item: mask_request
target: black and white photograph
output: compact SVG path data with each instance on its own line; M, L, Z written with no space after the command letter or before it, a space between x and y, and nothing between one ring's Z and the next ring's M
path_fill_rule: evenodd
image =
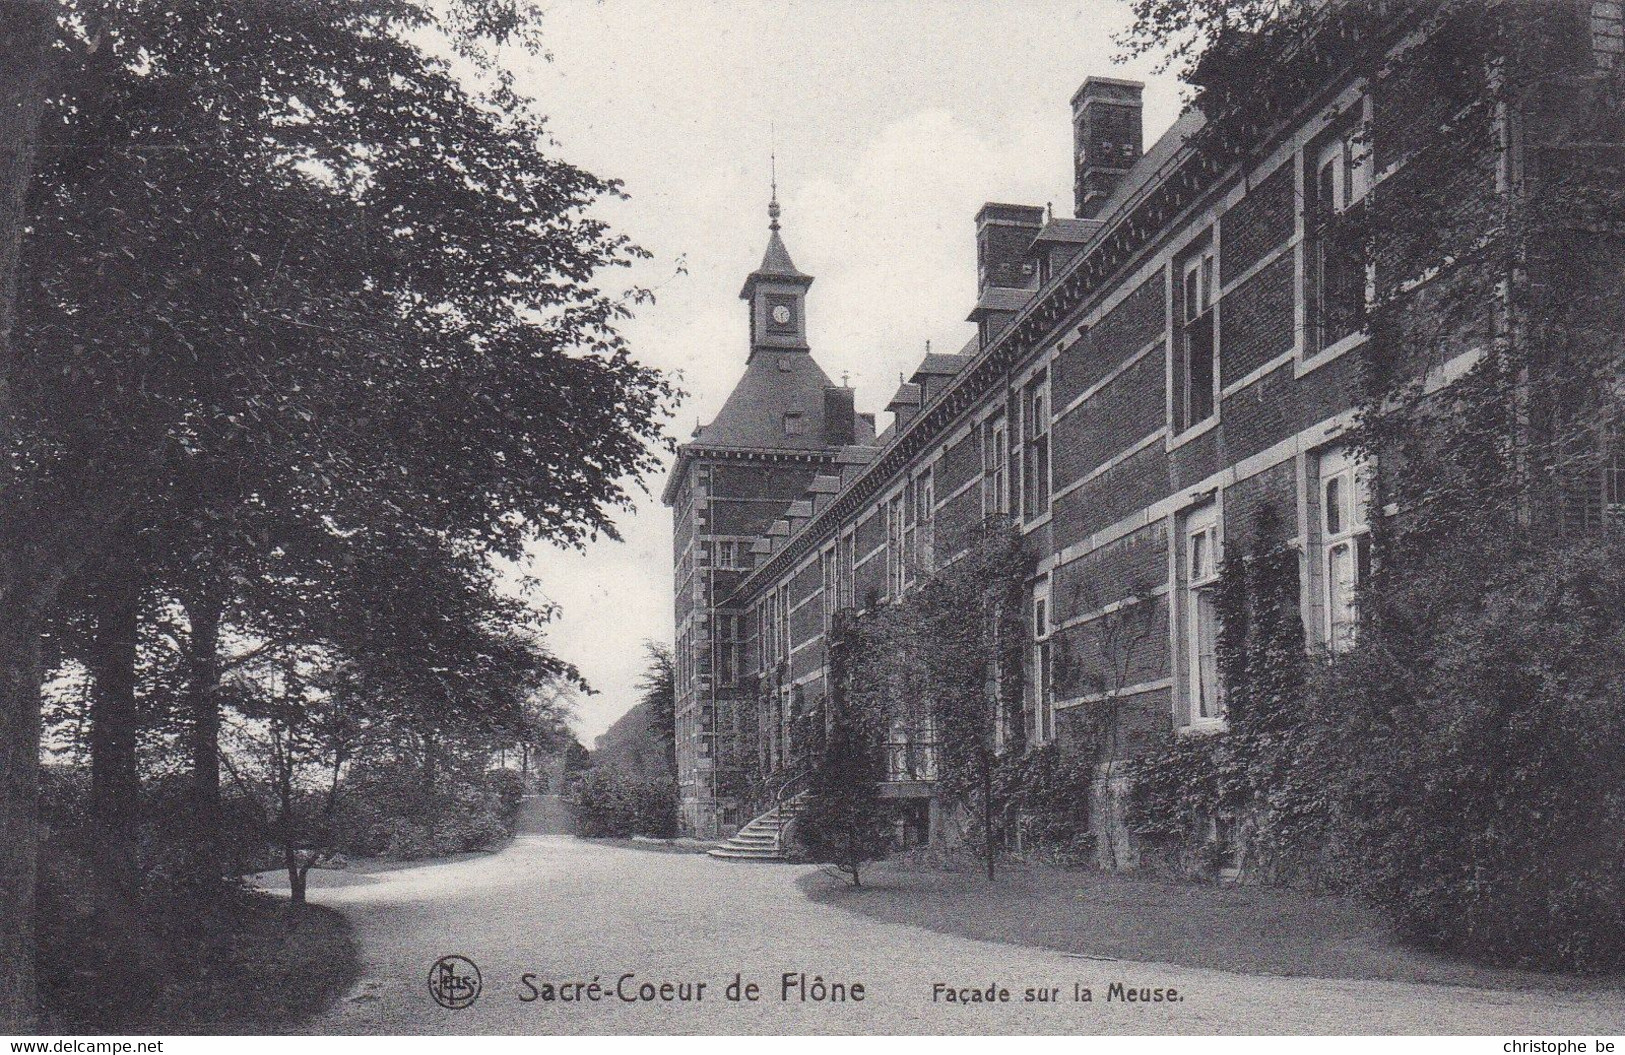
M1212 1038L1329 1037L1487 1055L1625 1053L1625 1L1559 0L0 0L0 1010L9 1053L272 1051L263 1041L405 1055L433 1037L513 1052L547 1038L1084 1036L1104 1051L1205 1051Z

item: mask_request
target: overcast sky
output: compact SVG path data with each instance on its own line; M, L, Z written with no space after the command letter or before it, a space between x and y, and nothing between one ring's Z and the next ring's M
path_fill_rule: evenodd
M745 366L748 324L738 289L765 249L770 147L776 144L784 237L797 266L817 279L809 295L808 328L813 354L833 379L850 371L860 410L879 411L925 350L956 351L974 332L964 318L975 301L974 214L984 201L1054 205L1058 215L1072 215L1069 98L1090 74L1146 80L1146 144L1173 122L1180 87L1145 61L1117 66L1112 36L1126 23L1125 6L1110 0L1059 2L700 2L696 0L566 0L549 8L544 25L551 61L515 56L521 83L548 117L560 156L601 176L621 179L631 200L606 204L596 211L655 255L646 266L606 276L610 282L658 287L657 301L624 328L640 361L680 375L689 397L671 428L681 439L715 414ZM599 694L581 701L577 730L587 744L634 702L646 639L672 640L670 517L653 479L634 514L621 517L622 542L599 540L581 554L539 549L529 570L563 611L549 633L553 650L578 665Z

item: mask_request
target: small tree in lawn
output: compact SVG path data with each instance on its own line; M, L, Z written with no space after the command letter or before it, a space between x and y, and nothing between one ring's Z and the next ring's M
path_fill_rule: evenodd
M844 610L836 613L830 643L830 726L810 784L809 802L796 823L799 841L810 856L849 877L853 886L860 886L860 866L883 856L887 848L886 819L879 795L879 784L885 774L878 710L854 698L853 660L870 651L853 614Z
M889 848L887 814L878 792L883 773L882 745L876 730L849 707L837 710L822 754L812 777L808 804L796 822L800 841L809 856L848 878L853 887L861 886L861 866L884 856Z

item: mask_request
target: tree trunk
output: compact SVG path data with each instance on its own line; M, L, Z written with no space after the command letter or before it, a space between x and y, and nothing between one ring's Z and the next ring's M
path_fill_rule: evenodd
M33 1030L36 1014L35 969L35 896L38 844L37 809L42 665L39 632L57 587L33 580L19 543L35 542L27 528L16 523L17 503L12 480L0 478L0 490L9 494L6 522L0 522L0 719L0 963L6 964L7 981L0 989L0 1032L21 1033ZM0 465L6 465L17 439L10 422L15 408L10 397L18 267L27 190L30 184L48 87L48 44L57 8L43 0L0 0L0 121L0 231L0 449Z
M8 148L0 153L0 355L3 361L0 389L5 385L11 364L10 341L16 315L16 295L19 259L26 198L38 146L38 131L45 104L48 80L48 43L56 5L45 0L0 0L0 54L7 58L0 66L0 141Z
M85 662L93 678L90 707L91 815L97 830L97 868L115 891L127 895L135 890L136 880L134 828L138 821L139 775L136 750L138 729L136 672L141 593L141 585L134 577L113 572L108 580L95 586L89 599L95 624Z
M308 870L309 866L302 863L296 848L290 845L284 845L284 866L290 882L290 900L293 905L303 905L307 902Z
M184 601L190 629L186 652L188 709L191 719L192 792L195 864L199 879L212 886L222 877L222 843L221 774L219 752L220 718L219 691L220 676L219 635L223 606L217 592L205 586Z
M0 607L0 956L7 965L8 983L0 987L0 1033L30 1033L35 1019L35 920L34 915L38 844L37 799L39 764L41 666L39 622L27 614L25 605L7 603Z
M425 735L423 739L423 760L420 791L426 802L433 797L438 778L438 760L437 741L433 735Z
M987 879L991 882L996 879L996 861L997 851L993 837L994 826L993 819L992 769L991 762L984 759L982 767L983 819Z

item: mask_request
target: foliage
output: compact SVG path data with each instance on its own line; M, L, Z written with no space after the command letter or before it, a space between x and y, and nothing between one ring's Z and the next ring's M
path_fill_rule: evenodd
M427 40L449 31L473 52L523 28L523 5L237 1L163 5L75 0L60 23L62 67L32 196L6 442L23 521L37 505L51 525L81 507L119 527L90 539L81 595L94 602L113 578L180 606L181 699L199 800L194 816L204 872L218 837L218 732L232 645L283 651L320 643L365 668L370 689L434 735L470 721L516 735L514 710L541 674L569 673L539 642L549 610L502 596L491 563L540 539L570 545L607 532L635 477L654 468L670 387L632 359L616 328L642 294L611 295L597 286L602 272L644 255L585 211L619 187L548 155L539 115L490 61L471 74L435 57ZM128 691L122 707L100 707L92 723L114 728L98 758L121 746L116 769L131 770Z
M848 624L846 689L851 705L884 727L896 722L916 737L929 729L936 744L938 785L949 799L963 804L977 822L968 834L982 855L989 879L993 879L1003 834L998 828L1007 812L994 779L1002 757L1024 750L1024 649L1029 640L1026 585L1032 562L1020 532L1002 521L974 527L963 539L943 539L942 552L956 554L907 596L873 608Z
M1386 908L1406 935L1489 958L1590 970L1621 963L1619 835L1617 765L1617 541L1601 496L1602 468L1618 453L1624 301L1619 263L1625 232L1625 187L1618 144L1625 135L1620 78L1597 70L1582 5L1427 3L1392 5L1219 5L1200 0L1137 1L1131 44L1186 58L1215 142L1229 129L1267 128L1291 115L1306 86L1334 73L1364 75L1374 98L1374 125L1360 132L1380 180L1357 216L1375 282L1365 314L1357 427L1348 439L1373 469L1373 570L1360 587L1360 632L1353 650L1318 672L1298 701L1292 672L1231 662L1224 673L1234 687L1261 676L1274 685L1232 700L1236 720L1228 737L1176 745L1143 772L1141 823L1150 831L1177 832L1182 818L1234 807L1263 820L1251 840L1276 854L1273 867L1316 871L1311 860L1290 853L1313 849ZM1516 129L1512 157L1499 154L1504 120Z
M574 787L571 801L576 825L580 834L587 837L628 837L636 835L654 838L672 838L676 836L678 825L678 797L675 777L633 778L614 765L593 765L583 773Z
M1625 546L1616 536L1602 546L1591 540L1539 552L1491 573L1473 600L1440 619L1434 637L1402 644L1378 629L1318 687L1315 704L1322 712L1336 709L1341 734L1330 770L1361 889L1377 899L1405 935L1493 960L1553 968L1607 970L1625 966L1625 801L1618 776L1625 761L1625 577L1620 568Z
M578 763L574 774L566 772L579 833L591 837L628 837L634 835L668 839L678 835L680 806L675 759L675 670L670 648L652 641L645 643L648 663L640 685L640 700L598 739L596 749Z
M1095 753L1073 749L1051 742L1020 755L1007 754L1000 759L994 778L994 798L1004 803L1005 816L999 827L1004 831L1006 846L1066 865L1080 864L1093 859L1094 839L1091 828L1091 798L1095 775Z
M885 856L890 846L889 813L880 797L880 785L886 773L880 724L873 712L848 705L833 707L831 725L811 777L807 798L794 823L795 839L809 860L828 865L847 878L853 886L861 886L861 867Z
M394 860L411 860L490 848L511 834L519 803L512 771L498 770L481 779L448 779L433 797L424 795L416 780L378 768L360 772L341 788L340 806L333 820L332 851L347 856L381 857Z
M1132 762L1131 828L1148 842L1143 856L1173 855L1165 865L1181 873L1210 876L1230 861L1252 879L1327 882L1332 872L1322 867L1327 814L1326 784L1308 745L1318 731L1307 721L1304 700L1309 666L1299 608L1299 560L1273 507L1263 506L1257 514L1250 552L1221 566L1217 603L1222 628L1216 648L1225 691L1227 726L1223 733L1170 734L1159 749Z
M598 738L593 753L593 765L611 765L633 780L649 782L676 780L675 743L675 686L671 652L666 646L655 642L645 642L648 664L639 686L639 700Z

